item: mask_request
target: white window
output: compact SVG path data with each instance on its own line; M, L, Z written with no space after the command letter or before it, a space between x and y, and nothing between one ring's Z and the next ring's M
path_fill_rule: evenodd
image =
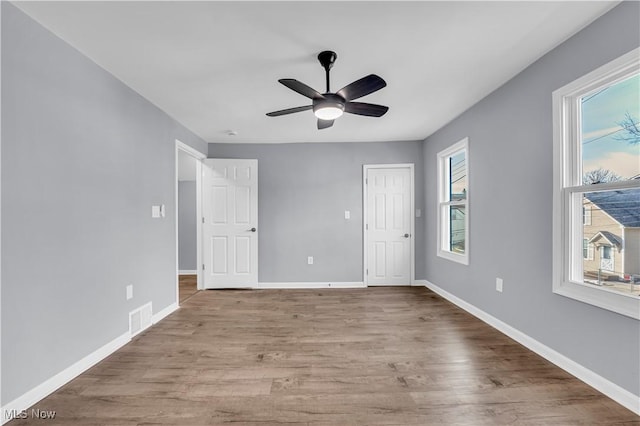
M583 238L582 241L582 256L584 259L588 259L589 257L589 241L587 238Z
M640 272L640 261L624 261L634 256L624 256L624 246L635 247L640 244L640 238L636 232L625 232L626 228L637 227L640 207L640 84L640 49L636 49L553 92L554 150L553 247L553 292L635 318L640 320L640 286L627 283L626 277ZM594 262L594 244L599 246L600 262ZM621 254L619 260L612 254L617 251Z
M583 238L583 258L586 260L593 260L594 258L594 245L591 243L589 243L589 239L585 238Z
M468 165L468 137L437 154L438 185L438 222L437 255L444 258L468 265L469 253L469 190Z
M583 224L586 225L591 225L591 206L583 206Z

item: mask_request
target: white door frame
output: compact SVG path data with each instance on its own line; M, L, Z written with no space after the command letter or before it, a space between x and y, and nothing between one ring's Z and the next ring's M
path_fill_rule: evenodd
M197 220L196 259L197 281L197 289L203 289L202 264L201 242L202 224L201 218L202 214L201 186L202 184L202 161L207 156L177 139L175 141L175 237L176 249L175 264L176 270L175 274L176 278L176 304L179 304L179 258L178 251L179 247L178 220L178 173L179 161L178 156L180 151L189 155L196 159L196 208Z
M363 232L363 283L368 287L368 276L367 272L368 266L368 244L367 221L368 214L367 203L367 174L370 169L390 169L407 168L410 172L410 239L410 281L409 285L414 285L415 281L415 176L413 163L402 163L398 164L381 164L363 165L363 177L362 181L363 189L363 216L362 220Z

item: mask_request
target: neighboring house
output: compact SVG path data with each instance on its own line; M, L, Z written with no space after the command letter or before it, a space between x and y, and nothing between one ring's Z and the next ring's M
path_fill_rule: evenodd
M640 189L635 189L586 193L583 202L583 220L584 228L583 239L584 275L589 278L595 278L599 277L604 280L623 281L634 279L640 282Z

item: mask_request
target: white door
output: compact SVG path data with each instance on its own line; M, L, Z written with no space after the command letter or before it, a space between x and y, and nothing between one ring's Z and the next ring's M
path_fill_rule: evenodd
M600 265L600 269L604 271L608 271L613 272L614 270L614 252L612 246L607 245L603 245L600 249L600 254L601 258Z
M256 287L258 276L258 230L257 193L258 189L257 160L225 159L205 159L203 163L203 265L204 287L209 289L213 288Z
M406 165L402 167L384 168L377 166L365 166L365 190L366 194L365 241L365 281L367 285L411 285L413 246L413 187L412 183L413 175L413 165Z

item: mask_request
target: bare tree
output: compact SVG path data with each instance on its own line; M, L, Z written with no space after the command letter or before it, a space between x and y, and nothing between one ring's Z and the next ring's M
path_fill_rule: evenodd
M607 169L599 168L598 169L589 171L583 174L583 184L587 185L619 181L622 180L622 177L611 171Z
M629 112L627 111L623 120L616 123L622 127L624 131L621 135L617 135L612 138L618 140L625 141L631 144L640 144L640 126L638 120L633 118Z

